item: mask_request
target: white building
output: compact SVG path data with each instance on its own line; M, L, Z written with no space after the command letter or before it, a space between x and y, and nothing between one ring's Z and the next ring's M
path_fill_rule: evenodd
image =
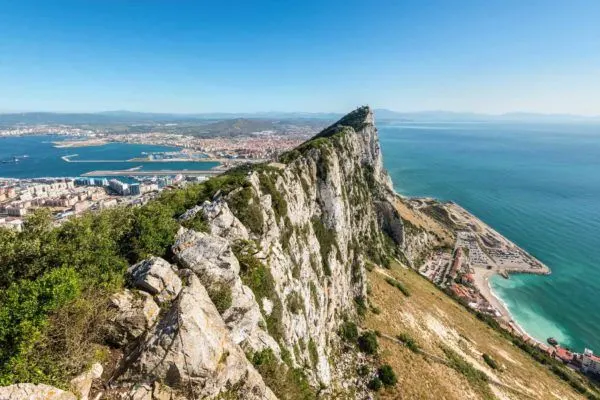
M592 350L585 348L582 358L582 371L587 373L588 372L600 375L600 357L594 355Z

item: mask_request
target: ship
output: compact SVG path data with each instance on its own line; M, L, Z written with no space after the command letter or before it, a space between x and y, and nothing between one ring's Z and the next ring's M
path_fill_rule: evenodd
M553 337L549 337L547 340L547 341L550 345L554 346L558 345L558 341Z

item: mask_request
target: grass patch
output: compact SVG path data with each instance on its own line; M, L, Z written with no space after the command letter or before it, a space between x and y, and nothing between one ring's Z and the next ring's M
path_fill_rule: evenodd
M488 399L491 400L495 398L488 384L488 378L486 374L474 367L457 353L445 345L441 347L448 361L449 366L464 376L474 389L480 393L484 399Z

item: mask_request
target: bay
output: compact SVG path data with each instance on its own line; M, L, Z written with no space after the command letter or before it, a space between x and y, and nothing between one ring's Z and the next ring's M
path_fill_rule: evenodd
M72 160L126 160L136 157L141 157L143 152L155 152L178 151L180 148L164 146L120 143L110 143L100 146L65 148L54 148L52 142L64 140L64 137L45 135L39 136L5 137L0 139L0 160L5 160L26 155L26 158L20 158L18 163L0 163L0 177L9 178L65 177L77 177L84 173L95 170L122 170L139 167L144 171L173 170L207 170L219 164L214 162L89 162L81 163L65 161L60 157L77 154Z

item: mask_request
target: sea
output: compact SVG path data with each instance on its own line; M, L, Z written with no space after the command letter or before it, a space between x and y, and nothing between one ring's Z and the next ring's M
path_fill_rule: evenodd
M588 347L600 354L600 124L581 123L565 124L503 123L402 123L378 124L384 163L392 178L396 191L407 196L426 196L455 201L550 267L553 273L549 276L511 275L509 280L496 276L491 279L491 289L506 305L514 320L530 335L542 342L553 336L563 345L579 352Z
M142 153L178 151L182 149L174 147L138 144L116 143L110 143L99 146L60 148L55 148L53 142L65 140L64 136L41 135L39 136L0 137L0 178L29 178L52 177L76 177L87 172L98 170L123 170L140 167L141 171L175 170L207 170L219 164L212 162L128 162L124 161L137 157L143 157ZM66 162L60 157L78 155L70 159L74 161L88 161L101 160L94 162ZM9 162L17 156L18 162Z

